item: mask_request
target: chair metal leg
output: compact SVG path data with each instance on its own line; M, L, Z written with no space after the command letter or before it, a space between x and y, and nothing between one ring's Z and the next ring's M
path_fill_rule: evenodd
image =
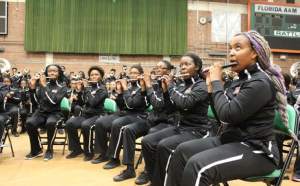
M143 157L142 152L141 152L139 157L135 166L135 169L137 169L140 163L141 164L142 163L142 159Z
M1 140L3 145L4 144L5 144L7 138L8 138L11 151L12 155L12 157L16 157L15 156L13 148L12 143L9 132L9 128L7 127L6 126L5 131L4 138ZM3 147L0 148L0 153L2 153L3 149Z
M15 156L13 148L11 139L9 133L6 134L9 141L12 155L12 157L16 157Z
M280 186L285 173L290 163L293 156L293 154L295 150L297 145L295 141L293 139L291 146L291 148L284 165L283 166L281 173L278 179L276 184L274 185L276 186Z
M62 155L63 154L64 156L65 152L65 148L67 144L68 138L66 131L65 132L65 137L64 142Z
M1 138L3 139L0 139L1 140L1 144L4 145L5 143L5 138ZM0 153L2 153L3 149L3 147L0 147ZM5 133L4 137L6 135Z

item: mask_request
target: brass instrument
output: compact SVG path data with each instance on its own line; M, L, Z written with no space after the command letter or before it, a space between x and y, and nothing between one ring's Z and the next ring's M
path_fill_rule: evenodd
M296 62L295 64L294 62L290 68L290 73L292 76L293 77L297 77L299 73L300 67L300 62Z
M98 83L98 81L89 81L91 80L87 81L89 83Z

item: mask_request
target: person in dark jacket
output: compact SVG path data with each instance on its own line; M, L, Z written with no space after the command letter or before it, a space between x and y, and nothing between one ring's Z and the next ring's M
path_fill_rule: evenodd
M4 132L7 120L9 119L9 114L5 111L3 105L4 107L4 102L6 94L7 91L5 91L1 90L3 89L5 85L2 84L0 87L0 148L2 148L4 144Z
M19 135L17 131L18 124L19 106L19 105L21 101L21 96L19 91L17 87L13 87L12 85L12 81L10 78L6 77L3 80L3 85L4 85L1 89L5 94L3 106L4 110L8 113L11 118L12 126L12 134L16 137L20 136Z
M80 116L82 112L82 108L84 107L84 86L82 80L79 78L72 78L70 82L70 88L67 93L67 97L69 100L71 104L71 109L70 113L67 114L70 116Z
M21 126L22 128L21 133L27 132L26 131L25 126L27 117L29 116L33 113L32 104L30 98L30 93L28 85L28 83L27 79L22 79L20 82L19 90L21 98L21 101L19 109L20 109L20 114Z
M16 67L13 67L12 70L12 75L10 76L11 82L11 86L15 88L17 88L22 77L22 73L19 71L18 70Z
M38 128L41 127L46 128L47 134L47 139L48 143L46 152L44 156L44 160L49 160L53 158L53 146L55 130L57 130L56 126L63 116L61 112L60 105L61 100L66 96L67 87L59 83L62 82L62 71L60 65L52 64L47 66L44 73L39 78L39 82L37 85L37 78L32 78L30 81L30 88L37 100L39 104L38 108L31 117L27 119L26 124L27 128L27 132L29 136L30 141L31 149L30 153L26 155L25 159L30 160L37 157L42 155L42 150L41 145L39 142Z
M207 137L210 135L209 130L207 114L208 108L208 94L206 84L202 76L202 60L195 54L189 53L182 56L180 63L180 73L182 74L183 82L179 84L175 83L172 77L167 75L163 76L163 82L168 88L168 93L173 104L178 112L178 116L173 127L169 127L155 133L147 135L142 139L142 152L145 159L146 169L152 185L158 186L162 185L168 168L168 161L172 156L174 150L180 143L194 139Z
M144 78L146 89L147 87L147 96L153 109L148 115L147 120L151 127L148 134L157 132L165 128L170 127L174 125L175 121L176 110L171 100L169 95L168 88L162 81L164 75L169 75L174 67L169 61L162 60L158 63L156 67L155 74L153 74ZM147 171L147 166L151 166L147 164L143 172L139 176L136 180L135 183L139 185L145 184L149 181L149 177ZM144 159L150 159L153 157L148 157L148 154L144 154Z
M106 83L109 83L116 80L115 73L116 75L116 69L112 69L114 68L110 69L110 73L109 73L108 77L105 77L107 78L103 81Z
M121 79L117 81L117 88L116 92L118 93L116 100L117 104L120 109L118 113L98 119L96 122L96 144L99 144L99 149L101 156L105 159L110 161L104 165L104 169L111 169L120 165L119 154L123 144L123 164L127 165L127 169L119 175L114 177L114 181L121 181L130 178L135 177L135 172L133 167L135 146L135 139L146 134L149 128L145 119L146 115L145 110L148 105L146 97L146 92L141 87L138 79L143 73L143 68L139 65L133 65L130 69L130 83L125 79ZM107 132L111 132L109 145L107 148Z
M82 110L81 116L73 117L69 119L66 123L66 130L68 135L69 143L69 148L71 152L70 154L66 156L67 159L74 158L83 153L84 153L84 161L88 161L92 159L94 155L93 142L93 130L96 120L100 115L104 114L104 102L108 95L107 91L103 83L102 84L102 79L104 75L104 71L101 67L97 66L93 66L88 70L89 82L90 86L86 86L84 92L84 96L83 94L85 104ZM83 136L83 150L82 150L78 133L77 129L80 129Z
M282 74L283 76L286 89L287 100L288 104L293 105L296 103L297 97L294 96L293 91L292 92L290 87L291 87L292 80L291 76L287 73L284 73Z
M126 79L121 79L120 82L122 88L118 95L117 101L122 102L126 105L127 109L126 116L117 119L113 121L112 125L111 132L110 144L108 150L108 154L110 161L103 168L108 169L114 168L114 167L119 164L119 154L123 144L123 159L122 163L128 167L118 175L113 178L114 181L122 181L131 178L135 177L134 162L135 147L135 143L136 139L147 134L150 127L146 121L147 115L145 111L149 104L147 100L145 83L142 78L144 73L142 67L139 65L133 65L130 69L129 76L131 79L130 89Z
M122 90L122 86L120 82L114 82L116 81L110 83L116 83L114 92L113 93L113 95L111 91L109 98L115 101L117 105L118 109L117 112L104 116L99 117L96 121L95 124L95 151L99 152L100 153L98 157L91 161L92 164L97 164L108 161L109 159L107 150L108 148L108 144L109 138L108 134L109 132L110 134L113 121L117 119L126 115L127 113L128 108L127 108L122 96L118 95L121 94Z
M174 186L180 185L189 186L195 185L206 186L231 180L259 176L269 174L278 166L279 158L278 150L274 136L273 127L274 114L277 107L285 125L287 123L285 86L281 74L274 69L269 60L270 54L270 49L268 43L260 34L255 31L251 31L238 34L232 38L230 45L230 61L238 64L231 69L239 74L239 79L235 81L224 91L221 81L221 65L217 63L210 67L207 77L208 90L212 93L213 107L215 108L218 118L223 122L224 127L220 136L195 140L181 144L176 149L173 158L170 160L169 175L165 185Z

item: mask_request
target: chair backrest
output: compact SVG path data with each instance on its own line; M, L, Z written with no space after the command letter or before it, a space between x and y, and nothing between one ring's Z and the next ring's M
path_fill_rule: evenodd
M286 134L287 135L291 135L291 133L293 133L295 134L297 130L297 115L296 111L291 105L287 105L288 122L288 126L285 126L278 111L276 110L274 121L275 127L275 129L280 131Z
M215 115L214 114L210 105L209 105L207 114L208 118L212 119L216 119Z
M146 110L148 112L152 112L153 110L153 106L151 105L149 105Z
M69 100L65 97L61 100L60 105L60 109L63 111L69 111L67 112L71 111L71 105Z
M108 98L106 98L104 102L104 108L105 112L112 113L116 112L117 110L117 106L116 102L112 99Z

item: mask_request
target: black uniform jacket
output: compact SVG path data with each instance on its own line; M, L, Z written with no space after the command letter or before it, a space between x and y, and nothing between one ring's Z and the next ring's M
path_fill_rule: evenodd
M273 124L276 106L276 95L275 87L264 71L263 72L257 64L254 64L246 70L239 73L239 79L235 81L224 91L220 81L212 81L213 91L212 96L214 107L220 120L225 126L224 130L221 135L221 140L223 143L236 142L244 142L268 154L269 157L277 159L274 155L278 155L277 150L277 146L274 140L274 135Z
M179 125L184 127L188 127L204 129L205 131L211 127L207 125L208 123L208 119L207 115L209 99L207 89L206 82L201 78L197 74L197 76L187 79L181 84L177 85L174 83L169 86L168 91L172 102L175 106L179 113L180 118L179 119Z
M83 114L87 116L93 116L101 114L104 114L104 102L106 97L107 99L108 95L107 90L105 86L101 83L95 83L90 86L85 88L83 98L84 96L84 103Z

